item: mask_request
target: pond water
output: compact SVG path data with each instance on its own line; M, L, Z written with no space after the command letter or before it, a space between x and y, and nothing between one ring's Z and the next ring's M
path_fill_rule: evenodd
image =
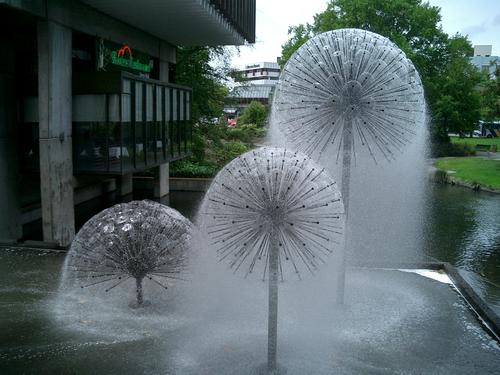
M437 261L448 262L460 269L463 277L467 279L498 314L500 314L500 195L473 191L469 189L447 185L432 184L428 190L428 197L425 210L427 217L423 224L423 255L422 261ZM171 206L175 208L192 218L196 213L197 208L203 197L203 193L185 192L171 192ZM356 236L363 236L362 232L357 232Z
M427 210L429 219L425 222L425 235L424 252L437 260L449 262L462 270L462 274L500 315L500 195L481 192L475 192L469 189L445 185L435 185L431 187Z
M74 308L58 309L57 286L65 254L3 249L0 253L0 373L82 373L151 374L164 373L197 374L254 374L264 360L266 344L265 315L265 288L248 284L232 276L220 280L215 290L201 280L198 286L181 285L159 306L142 314L126 308L107 310L105 299L95 305L83 300L75 300L75 304L88 305L85 309ZM447 374L494 373L500 365L500 346L481 327L464 302L449 286L417 275L385 270L353 269L347 275L346 310L332 314L331 300L316 292L324 276L328 282L328 272L323 272L308 285L283 285L278 358L286 365L289 374L318 373L440 373ZM433 186L429 191L424 234L425 261L435 259L456 264L498 313L500 305L500 196L481 193L454 187ZM192 218L203 194L172 192L170 205ZM179 296L189 295L193 289L199 289L191 298L197 300L197 308Z

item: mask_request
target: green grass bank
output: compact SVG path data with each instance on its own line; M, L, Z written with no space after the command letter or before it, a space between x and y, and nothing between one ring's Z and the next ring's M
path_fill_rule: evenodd
M478 144L485 145L496 145L498 150L500 151L500 138L467 138L469 137L463 138L462 138L454 136L449 138L453 144L465 144L475 146Z
M436 160L433 165L440 170L447 171L450 176L472 184L477 184L500 191L500 160L491 159L479 157L451 157Z

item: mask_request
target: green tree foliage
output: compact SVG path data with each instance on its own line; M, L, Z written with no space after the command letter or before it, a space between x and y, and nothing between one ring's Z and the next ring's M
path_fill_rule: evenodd
M212 60L225 61L230 61L230 51L222 47L179 47L177 51L176 82L179 84L188 86L193 89L192 106L192 118L196 124L203 119L210 119L221 115L224 104L224 98L227 96L228 90L225 84L226 75L229 70L227 63L220 65L211 64Z
M281 61L283 65L296 50L311 37L319 33L340 28L358 28L368 30L387 37L402 49L413 62L421 76L431 114L433 139L437 141L448 141L447 131L467 131L473 129L479 118L480 94L474 88L482 78L469 63L468 56L472 55L472 47L468 39L458 34L450 38L439 26L441 19L440 8L419 0L330 0L325 11L316 15L312 24L293 26L289 28L290 39L282 46L282 57Z
M482 97L483 100L482 105L482 111L483 119L487 121L495 121L500 120L500 66L496 65L495 74L494 79L489 79L489 77L485 77L484 83L481 89Z
M171 165L170 172L172 176L193 177L210 177L216 174L221 167L231 160L251 148L253 139L262 135L262 130L254 125L245 125L239 126L235 129L228 128L225 123L213 120L221 118L225 99L228 92L225 84L230 70L231 50L223 47L180 47L177 52L176 83L191 87L193 91L192 108L193 132L193 141L191 147L191 158L175 161Z
M472 131L480 117L481 101L481 95L478 89L478 85L482 79L481 74L474 66L469 63L468 57L464 56L463 51L469 47L469 42L463 37L457 35L454 38L450 39L449 50L454 55L445 66L445 74L440 77L438 82L429 83L438 93L433 104L435 122L439 125L432 128L434 139L444 141L448 141L448 132L463 133Z
M254 124L258 127L263 127L265 123L267 116L267 111L265 106L261 103L257 101L251 101L247 107L244 110L242 114L238 119L238 125L249 124Z

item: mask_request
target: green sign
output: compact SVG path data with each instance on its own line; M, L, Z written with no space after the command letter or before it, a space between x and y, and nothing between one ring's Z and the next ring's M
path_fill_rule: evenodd
M151 58L146 54L133 49L126 44L121 45L111 42L100 40L98 42L98 54L97 69L106 71L118 69L133 72L149 73L151 70Z
M127 58L122 56L118 56L118 54L116 51L112 51L111 54L111 62L112 64L144 72L150 72L151 68L149 64L146 65L139 60L138 59L136 60L132 57Z

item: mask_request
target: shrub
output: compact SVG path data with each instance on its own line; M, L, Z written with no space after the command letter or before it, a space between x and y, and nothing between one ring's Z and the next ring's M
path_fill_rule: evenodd
M217 165L221 167L248 150L248 148L245 143L238 141L228 141L224 143L222 148L216 151Z
M238 119L238 124L242 125L245 124L254 124L258 127L263 127L265 123L267 116L267 110L265 106L259 102L253 100L244 110L242 114Z
M476 154L475 147L471 145L467 144L440 143L436 143L432 145L432 155L435 157L458 156L472 156Z
M447 172L443 170L437 169L434 173L434 181L437 183L444 184L448 182L448 174Z
M213 177L217 173L218 169L216 166L210 165L204 165L188 160L178 160L170 163L170 176L177 177Z
M255 138L262 137L265 133L265 129L257 127L257 125L253 124L244 124L238 126L234 128L227 128L226 139L231 140L238 140L245 143L252 143Z
M205 157L205 153L206 141L204 137L200 134L196 132L193 132L192 144L191 148L192 154L192 158L194 161L201 162L203 161Z

